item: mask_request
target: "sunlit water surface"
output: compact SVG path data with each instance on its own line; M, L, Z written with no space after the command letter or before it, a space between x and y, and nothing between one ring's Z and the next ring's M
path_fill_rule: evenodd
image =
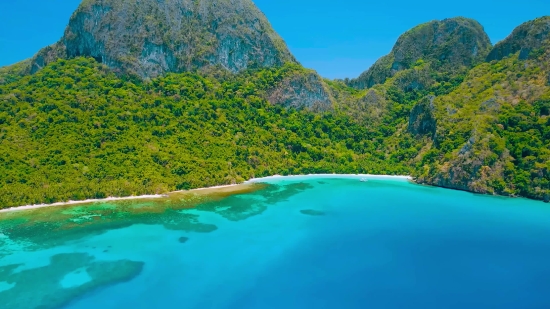
M271 178L266 185L251 186L234 195L188 195L157 201L132 201L52 208L0 214L0 308L85 309L134 308L415 308L550 308L550 205L530 200L481 196L468 193L415 185L403 180L372 179L363 183L356 177L330 178L325 177Z

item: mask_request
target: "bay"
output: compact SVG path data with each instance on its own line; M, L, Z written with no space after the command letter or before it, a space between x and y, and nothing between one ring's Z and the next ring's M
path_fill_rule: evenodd
M103 308L430 308L550 308L550 209L547 204L530 200L476 195L470 193L416 185L403 179L370 177L363 183L358 176L323 176L283 177L257 180L265 184L247 192L189 201L189 196L164 202L140 201L69 206L0 215L0 308L59 308L80 309Z

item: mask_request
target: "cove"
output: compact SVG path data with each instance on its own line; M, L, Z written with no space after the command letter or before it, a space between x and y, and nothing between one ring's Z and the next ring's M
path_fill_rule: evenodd
M364 183L359 176L323 176L260 178L254 188L221 195L189 195L158 200L125 201L66 206L0 214L0 308L64 308L75 309L110 308L435 308L550 308L550 209L547 204L530 200L476 195L470 193L416 185L404 179L370 177Z

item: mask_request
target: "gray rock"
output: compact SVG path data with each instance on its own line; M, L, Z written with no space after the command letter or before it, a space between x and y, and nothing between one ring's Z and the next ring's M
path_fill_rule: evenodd
M476 139L473 135L463 146L459 152L460 155L464 155L467 154L473 149L476 142Z
M168 1L148 0L84 0L72 17L64 35L59 42L42 50L34 57L31 72L35 72L47 64L60 58L71 58L81 56L92 57L110 67L115 71L127 74L133 74L145 79L155 77L168 72L179 72L199 70L208 67L221 67L233 72L239 72L253 66L262 67L278 66L288 62L296 62L283 41L274 31L265 17L250 0L175 0Z
M495 111L500 109L500 105L495 98L492 98L486 101L481 104L480 109L483 111Z
M487 61L500 60L513 54L519 52L519 59L524 60L529 58L531 52L543 49L547 49L548 45L547 41L550 37L550 16L546 16L522 24L513 30L513 32L504 40L496 44L487 57Z
M458 111L457 109L453 107L448 106L447 105L446 110L448 114L449 115L451 116L457 113Z
M409 121L409 132L416 136L428 136L434 138L436 133L437 121L434 113L435 109L434 104L435 96L428 96L418 102L412 109Z
M332 109L332 98L323 80L317 73L312 71L308 72L292 74L281 82L268 92L267 98L271 104L279 104L288 107L300 108L303 107L316 111L327 111Z

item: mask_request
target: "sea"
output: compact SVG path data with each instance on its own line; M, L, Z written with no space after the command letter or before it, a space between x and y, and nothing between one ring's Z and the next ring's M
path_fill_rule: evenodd
M453 308L550 309L550 205L533 200L488 196L418 185L403 178L323 175L258 179L233 193L215 194L186 194L162 199L96 203L0 213L0 309L116 309L121 308L144 309L179 308L199 309L326 308L412 308L432 309Z

